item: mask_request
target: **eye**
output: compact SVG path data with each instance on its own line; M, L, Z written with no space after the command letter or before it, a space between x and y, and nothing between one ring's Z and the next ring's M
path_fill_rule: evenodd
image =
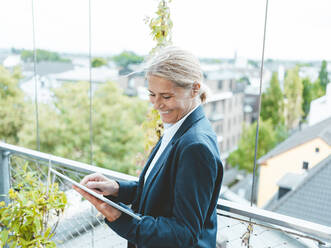
M161 96L165 99L170 99L172 97L170 96L166 96L168 95L164 96Z
M149 93L150 98L151 97L154 97L156 95L152 93Z

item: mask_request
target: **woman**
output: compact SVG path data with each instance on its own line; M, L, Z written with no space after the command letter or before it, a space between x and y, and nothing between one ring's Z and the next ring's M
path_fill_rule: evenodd
M86 176L81 183L101 194L108 196L113 200L126 204L132 204L132 210L143 218L139 221L123 213L77 188L76 189L100 211L106 218L106 222L110 228L129 241L129 247L181 247L216 247L217 222L216 207L223 175L223 170L218 149L217 140L209 122L205 116L201 104L206 99L206 93L201 86L203 77L199 61L192 54L175 47L167 47L157 54L151 61L146 73L151 102L156 110L158 110L165 127L164 135L153 149L138 181L126 182L110 180L101 175L95 174Z

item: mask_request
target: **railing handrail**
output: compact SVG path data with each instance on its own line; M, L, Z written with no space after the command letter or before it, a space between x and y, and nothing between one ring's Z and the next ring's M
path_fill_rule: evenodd
M108 176L114 179L127 181L130 180L138 180L138 178L133 176L118 172L99 167L76 161L45 153L26 148L8 144L0 141L0 150L7 151L11 154L16 154L30 157L31 158L58 165L81 172L86 173L100 173L104 175Z
M254 207L244 205L222 199L219 199L217 206L217 208L223 211L239 215L273 225L294 230L298 232L304 233L323 240L327 242L331 242L331 227L300 219L288 216L274 212Z
M251 207L221 199L220 198L216 207L221 211L239 215L259 221L280 227L291 229L318 238L316 239L321 239L326 242L331 242L331 227L326 226L296 218L291 217L255 207ZM137 177L132 176L122 173L94 166L68 159L21 147L8 144L0 141L0 151L26 156L33 159L40 160L45 162L63 166L80 172L89 173L95 173L95 172L103 174L116 180L133 180L138 181Z

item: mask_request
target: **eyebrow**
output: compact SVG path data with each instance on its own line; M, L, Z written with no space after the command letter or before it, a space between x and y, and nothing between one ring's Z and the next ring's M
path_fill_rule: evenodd
M176 95L174 93L170 92L162 92L158 94L162 95ZM148 89L149 92L155 94L154 92Z

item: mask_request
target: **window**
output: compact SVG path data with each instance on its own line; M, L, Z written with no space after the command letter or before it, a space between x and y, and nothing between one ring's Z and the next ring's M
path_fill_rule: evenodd
M212 114L216 112L217 102L212 102L212 107L211 112Z
M235 87L235 80L233 79L231 79L230 82L231 91L234 91Z
M302 169L307 170L308 170L309 164L309 162L305 161L303 163Z
M228 137L226 144L226 150L229 151L230 149L230 140Z
M319 147L316 147L315 150L316 153L319 153L320 150Z
M223 80L219 80L218 83L218 88L220 91L223 87Z
M218 124L216 128L217 135L218 134L219 134L223 132L223 128L222 124Z

